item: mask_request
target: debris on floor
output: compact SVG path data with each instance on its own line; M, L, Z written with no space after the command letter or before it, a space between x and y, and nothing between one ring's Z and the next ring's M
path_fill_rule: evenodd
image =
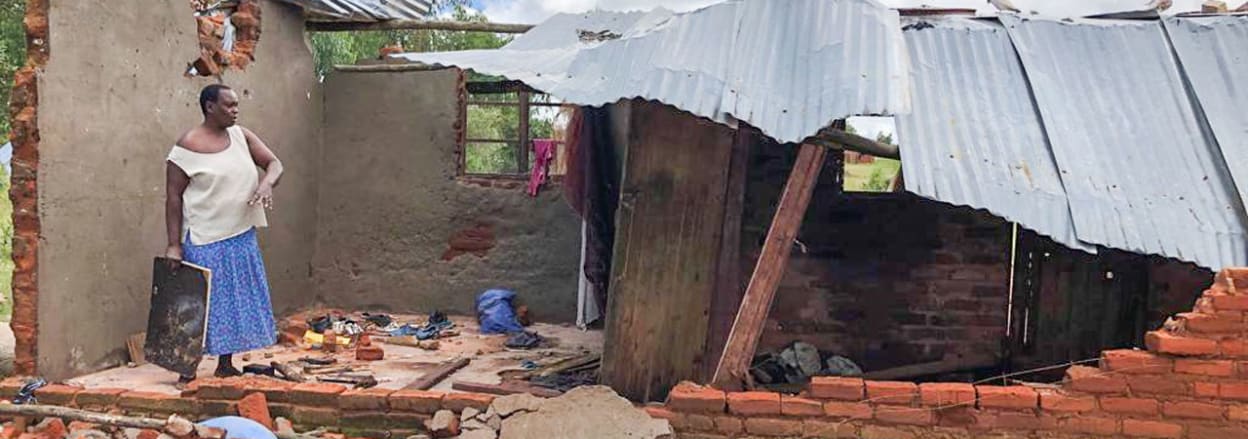
M652 418L646 413L606 386L585 386L573 389L558 398L539 399L526 394L521 394L496 398L487 411L480 415L489 426L491 411L501 417L498 439L525 439L529 438L566 439L594 438L599 439L626 438L668 438L674 433L666 420Z
M751 375L757 384L800 384L808 382L812 376L860 376L864 373L857 364L845 357L823 353L810 344L798 340L778 353L764 353L756 356L750 370Z

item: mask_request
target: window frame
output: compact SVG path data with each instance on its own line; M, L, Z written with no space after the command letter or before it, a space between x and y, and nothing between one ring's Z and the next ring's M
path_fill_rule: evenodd
M532 121L534 107L563 108L576 108L575 105L564 103L532 102L535 95L548 95L532 88L518 81L507 80L497 81L467 81L465 74L460 80L459 131L456 148L457 156L457 177L509 179L528 179L531 172L530 154L533 150ZM518 116L517 139L494 139L468 137L469 128L468 109L473 106L489 106L517 108ZM514 158L517 172L513 173L484 173L470 172L467 168L468 147L473 144L515 144L517 152ZM474 95L507 94L516 94L516 100L496 101L473 99ZM566 139L554 141L555 147L552 163L560 159L559 147L566 145ZM561 175L550 175L548 179L555 180L560 179Z

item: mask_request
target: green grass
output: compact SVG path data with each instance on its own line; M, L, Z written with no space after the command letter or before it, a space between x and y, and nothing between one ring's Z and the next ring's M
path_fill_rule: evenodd
M845 163L844 168L844 190L848 192L883 192L887 190L887 185L900 171L901 164L899 160L876 158L873 163L865 164L855 164Z

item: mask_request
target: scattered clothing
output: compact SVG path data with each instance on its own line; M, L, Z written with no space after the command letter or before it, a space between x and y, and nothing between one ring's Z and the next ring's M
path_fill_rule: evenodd
M534 385L545 388L553 389L565 392L577 387L597 384L598 378L596 371L592 370L567 373L558 373L545 376L536 376L531 378L529 382Z
M477 297L476 304L477 315L480 325L481 334L507 334L525 331L516 318L512 303L516 294L512 291L500 289L492 289L484 292Z
M514 334L508 338L504 345L509 348L518 349L530 349L539 346L543 340L541 336L533 332L527 331L522 331Z
M538 139L532 140L535 160L533 164L527 190L528 195L535 197L538 193L541 186L544 185L548 177L550 164L553 162L556 145L555 140L551 139Z
M363 313L364 320L380 328L388 327L394 324L392 317L385 314L377 314Z
M272 312L269 286L254 228L235 237L205 245L195 245L188 240L184 245L184 260L208 268L211 272L208 321L205 342L205 353L212 355L224 355L253 350L273 345L277 340L276 323Z
M424 325L419 327L409 324L402 325L387 332L391 337L414 336L419 340L426 340L438 338L442 332L454 327L454 323L443 313L439 311L435 311L429 315L428 322Z
M46 380L37 377L28 381L20 388L12 402L14 404L38 404L37 400L35 397L35 392L48 384Z

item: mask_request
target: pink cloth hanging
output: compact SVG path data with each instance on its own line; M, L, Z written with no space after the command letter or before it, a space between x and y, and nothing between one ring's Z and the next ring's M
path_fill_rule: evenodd
M556 143L554 139L536 139L532 141L534 150L535 160L532 167L527 193L535 198L541 186L545 183L549 172L549 167L553 159Z

